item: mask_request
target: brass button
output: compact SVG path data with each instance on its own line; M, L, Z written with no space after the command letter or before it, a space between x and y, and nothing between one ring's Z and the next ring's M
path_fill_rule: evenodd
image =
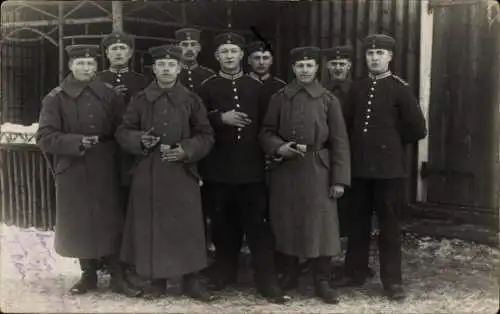
M238 130L236 131L241 132L242 130L242 128L240 127L236 129Z
M240 134L239 136L238 134L237 139L240 140L241 138Z
M363 130L363 132L367 133L365 132L369 131L365 128Z
M375 96L372 94L370 94L369 97L372 98Z
M117 77L116 82L120 82L120 79L118 78Z
M238 104L235 105L237 106L235 107L240 108L240 105Z
M240 98L238 96L234 96L234 99L237 100Z
M89 114L89 117L92 118L93 118L93 114Z
M235 92L238 90L235 88L232 90Z
M189 70L188 73L189 74L193 73Z
M187 80L192 81L192 78L190 77L187 78L189 79Z
M366 115L366 119L370 119L371 116L370 115Z
M370 107L369 109L368 107L367 112L370 113L371 111Z

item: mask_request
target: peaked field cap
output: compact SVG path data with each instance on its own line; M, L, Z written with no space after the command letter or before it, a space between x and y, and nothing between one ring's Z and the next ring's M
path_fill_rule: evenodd
M270 43L266 43L262 41L254 41L247 45L247 51L248 55L250 55L255 52L259 51L261 52L268 51L272 53L272 47Z
M148 50L153 60L154 61L160 59L175 59L180 61L182 58L182 48L178 47L179 46L168 44L170 45L164 45L152 47Z
M344 46L336 46L332 48L327 48L322 50L323 55L328 59L326 60L343 59L351 59L353 54L353 49L351 46L347 45L342 45Z
M394 50L395 44L395 39L392 37L388 35L384 34L370 34L372 35L368 35L363 41L363 44L364 50L373 49L381 49Z
M315 60L318 62L320 55L321 51L319 47L313 46L304 46L302 47L298 47L294 48L290 51L291 61L293 63L300 61L311 60Z
M224 44L233 44L238 46L243 49L245 44L245 39L240 35L232 32L228 32L226 33L222 33L215 36L214 41L215 46L218 47Z
M99 54L100 47L97 45L78 44L76 45L70 45L66 47L65 48L65 52L66 51L69 58L80 58L91 57L96 58Z
M104 48L107 48L113 44L118 43L123 43L130 47L131 49L134 45L134 39L132 35L127 34L123 32L113 32L103 37L101 43Z
M175 32L175 37L177 41L191 40L200 41L201 30L194 28L183 28L176 31Z

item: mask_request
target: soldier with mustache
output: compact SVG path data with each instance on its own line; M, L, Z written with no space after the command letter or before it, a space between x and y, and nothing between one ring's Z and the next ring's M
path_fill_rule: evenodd
M202 48L200 40L201 31L195 28L183 28L175 31L175 37L178 42L178 46L182 48L182 69L178 79L184 86L197 93L201 87L201 83L211 76L215 75L214 71L206 67L199 65L197 61L198 56Z

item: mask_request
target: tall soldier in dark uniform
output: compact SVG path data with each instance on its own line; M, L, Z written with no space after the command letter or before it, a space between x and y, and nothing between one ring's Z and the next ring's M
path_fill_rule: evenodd
M197 58L201 49L200 37L201 31L194 28L185 28L175 31L175 39L179 41L178 45L182 48L182 68L179 79L182 84L194 92L198 93L201 86L201 83L211 76L215 75L214 71L206 67L199 65L197 61Z
M102 48L109 62L109 68L97 74L98 79L113 86L113 87L122 97L127 105L131 97L147 86L148 80L145 76L139 73L135 72L129 68L129 61L133 55L134 41L131 35L121 32L112 32L104 37L101 43ZM130 185L131 177L130 172L134 160L134 156L120 149L119 159L120 167L120 181L122 204L124 213L128 207ZM134 279L133 275L130 279Z
M353 83L346 100L344 113L350 139L352 162L352 206L350 210L351 218L345 262L346 274L335 284L345 286L361 286L367 278L372 215L374 209L378 218L380 230L378 245L380 253L380 277L387 296L393 300L403 300L405 295L402 283L400 226L399 218L405 202L404 197L406 179L408 174L405 156L405 147L409 144L414 144L426 136L427 132L424 117L412 90L404 80L390 72L389 65L392 58L395 41L392 37L380 34L367 36L364 41L365 56L369 71L369 76Z
M351 72L352 61L351 60L353 51L351 46L339 46L323 50L323 54L326 58L326 67L328 71L329 79L325 86L329 90L337 97L342 104L352 83Z
M174 33L179 46L182 50L181 71L178 78L179 82L192 91L196 93L200 92L201 83L210 77L215 75L214 71L206 67L199 65L197 61L198 56L202 48L200 41L201 31L195 28L181 28ZM210 219L210 202L207 196L205 187L202 185L201 189L202 197L204 222L207 245L207 250L211 258L213 256L213 252L210 247L214 248L211 244Z
M43 100L36 139L41 150L55 155L56 207L55 251L65 257L79 258L82 277L70 290L70 294L82 294L97 288L97 259L106 259L111 277L111 290L135 297L141 292L128 284L124 278L118 256L121 243L124 213L121 208L119 190L119 171L115 158L119 148L113 136L123 113L124 103L110 85L95 79L99 46L95 45L75 45L66 47L69 59L68 65L71 72L60 85L51 91Z
M217 48L215 55L221 66L221 70L218 75L208 79L203 83L200 94L208 111L208 115L215 132L215 145L213 150L201 164L202 175L208 193L214 205L213 220L213 239L216 249L215 261L211 275L211 285L213 289L219 290L236 281L238 272L238 260L241 244L241 234L246 234L252 257L252 264L257 291L271 302L282 303L286 300L276 281L273 254L274 249L271 228L266 216L267 202L264 178L264 155L258 140L258 135L264 102L259 102L262 83L243 73L241 67L244 39L233 32L216 35L215 41Z

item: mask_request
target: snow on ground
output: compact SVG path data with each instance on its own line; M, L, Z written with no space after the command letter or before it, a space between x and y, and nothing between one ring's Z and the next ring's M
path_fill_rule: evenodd
M361 288L353 289L340 289L341 303L336 306L325 305L314 298L309 277L303 278L300 293L292 293L293 302L282 306L270 304L255 295L249 279L249 274L242 276L243 283L235 289L223 292L221 300L209 305L202 304L177 295L171 295L158 300L131 299L109 292L106 288L109 278L105 277L101 278L99 291L78 297L68 295L67 291L78 279L80 271L76 260L59 257L53 250L53 233L15 227L0 224L1 263L0 268L0 305L2 312L83 312L120 313L127 312L220 313L257 312L302 313L306 312L325 313L337 312L346 313L362 312L371 313L495 313L498 309L499 250L458 240L443 240L439 241L429 238L419 238L411 235L405 238L404 255L404 269L408 295L408 299L402 303L389 302L380 295L380 285L378 276ZM377 270L377 258L373 258L372 263Z

